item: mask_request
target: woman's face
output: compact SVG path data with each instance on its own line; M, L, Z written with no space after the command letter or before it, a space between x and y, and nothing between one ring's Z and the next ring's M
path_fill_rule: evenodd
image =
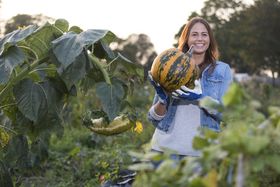
M190 33L188 41L188 46L194 45L192 46L194 46L193 50L194 49L193 53L196 54L205 54L205 53L208 48L210 44L210 39L209 34L204 24L198 22L194 24L190 31Z

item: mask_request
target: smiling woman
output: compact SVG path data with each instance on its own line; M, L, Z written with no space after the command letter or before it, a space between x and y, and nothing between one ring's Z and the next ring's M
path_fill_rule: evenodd
M205 108L199 105L199 101L204 98L208 98L220 105L223 96L227 90L232 80L230 68L227 64L218 60L218 48L212 31L208 23L205 19L198 17L194 17L184 27L179 39L179 45L178 49L184 53L188 54L193 50L191 58L194 64L199 65L200 69L200 74L197 80L194 81L194 89L183 85L170 94L157 80L150 76L150 80L156 92L154 100L148 112L148 117L152 123L156 128L151 143L152 151L163 153L172 153L172 158L175 154L175 159L180 159L184 157L199 157L201 152L193 148L192 144L194 137L199 136L199 128L202 127L218 132L220 131L220 113L209 111ZM189 63L186 60L181 63ZM156 168L159 163L155 163Z
M142 33L148 35L154 45L157 52L163 51L165 49L172 47L174 36L188 17L193 11L198 11L203 5L204 0L195 0L190 7L187 0L177 0L175 4L172 0L161 1L160 5L160 9L158 9L159 5L158 1L142 0L123 0L119 1L111 0L96 1L88 0L73 1L61 0L47 0L43 1L33 0L2 0L2 3L0 15L1 19L7 20L18 14L42 14L56 19L63 18L67 20L74 25L78 25L85 30L88 29L107 29L112 31L119 37L124 38L134 33L138 34ZM166 21L168 21L168 28L166 25ZM163 33L165 37L161 37Z

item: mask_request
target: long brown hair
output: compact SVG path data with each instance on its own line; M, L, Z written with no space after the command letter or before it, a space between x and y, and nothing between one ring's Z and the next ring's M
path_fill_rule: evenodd
M198 23L198 22L203 24L206 28L208 32L210 40L210 44L205 54L204 61L202 65L202 70L209 64L211 64L211 68L210 72L212 72L214 70L216 63L216 61L219 57L219 52L216 40L215 40L213 32L208 22L204 19L200 17L194 17L186 24L185 25L179 38L178 47L178 49L185 53L186 52L189 50L188 41L190 33L190 31L195 24Z

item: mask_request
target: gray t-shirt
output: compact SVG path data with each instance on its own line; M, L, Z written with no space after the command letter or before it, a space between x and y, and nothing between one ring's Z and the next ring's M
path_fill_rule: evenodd
M200 151L194 150L192 147L192 142L194 137L199 134L200 120L200 110L198 106L193 104L183 104L178 106L174 120L170 127L170 131L166 132L156 129L153 135L151 143L152 149L159 151L167 150L173 152L180 155L195 156L200 156Z

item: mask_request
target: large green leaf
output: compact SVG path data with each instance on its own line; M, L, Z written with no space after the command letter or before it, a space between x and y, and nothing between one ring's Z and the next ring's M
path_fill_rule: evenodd
M36 30L37 26L33 26L35 25L27 27L26 28L21 30L22 29L16 30L4 36L0 41L0 56L5 52L7 51L10 46L12 46L16 45L16 43L24 39L30 35Z
M102 82L102 81L106 82L105 81L102 71L95 66L92 67L94 68L91 68L84 78L84 80L83 78L80 84L80 87L83 92L86 92L91 88L98 82Z
M46 131L54 131L60 135L62 134L61 117L61 113L63 106L64 97L68 92L66 88L64 83L58 78L49 78L41 84L34 83L30 80L25 80L25 83L21 82L20 84L24 86L20 89L18 85L16 91L17 95L15 93L16 100L22 99L22 102L18 103L18 107L20 111L17 115L15 125L18 125L17 129L20 129L23 133L25 130L25 128L30 128L30 124L32 127L32 133L35 137ZM31 125L28 121L28 119L34 121ZM27 110L33 108L35 110Z
M26 47L30 49L31 49L34 54L32 55L36 55L36 58L40 59L44 58L49 55L49 52L51 48L51 42L57 38L58 38L63 34L58 28L48 22L42 26L35 31L23 41L18 43L20 44L19 45Z
M241 103L245 96L244 95L243 91L240 86L240 85L236 84L238 83L232 83L225 95L222 99L224 106L228 106L237 105Z
M247 140L245 144L246 148L246 150L250 153L254 154L258 154L261 150L265 149L270 142L270 141L269 137L261 136L255 135L257 136L251 137L252 136L246 137L246 141Z
M21 64L24 60L24 55L22 51L17 47L13 47L15 46L11 47L10 47L4 55L0 56L0 84L4 84L8 81L13 70L17 65Z
M136 77L142 82L144 79L144 67L139 64L134 63L119 53L118 53L116 58L112 60L110 67L110 72L116 76L118 77L122 77L124 81L132 78L136 78Z
M112 120L118 115L119 111L120 113L121 105L126 95L125 88L124 90L123 84L120 80L114 79L112 80L112 84L110 85L104 82L97 83L96 87L96 91L97 97L101 100L103 109L107 114L109 118L109 120Z
M114 53L109 46L109 43L107 43L103 40L99 40L101 41L97 42L93 45L93 49L92 51L95 56L101 59L107 59L109 61L115 58L115 54Z
M14 113L15 117L12 120L13 126L15 131L19 133L20 134L28 134L33 131L34 127L34 126L33 122L21 113L18 109L18 108L14 111L15 115Z
M14 93L19 110L28 118L31 120L36 122L36 121L47 113L47 96L45 91L42 85L33 82L32 80L28 79L24 79L16 85L14 89Z
M58 19L56 20L54 25L63 32L67 32L69 27L69 24L67 20L63 19Z
M111 74L119 79L124 81L128 87L130 95L131 94L132 94L134 90L135 85L139 83L142 84L144 80L144 68L142 65L134 63L119 53L118 53L116 58L114 59L109 63L110 65L108 69L110 73Z
M39 135L43 133L47 133L47 132L51 133L55 132L58 136L62 136L63 132L63 128L61 124L62 122L62 116L61 116L63 108L65 95L69 93L63 81L58 78L58 77L55 78L51 77L53 78L48 78L46 81L41 84L45 92L47 100L47 109L45 109L48 113L41 118L35 123L35 133Z
M43 132L52 132L50 131L57 133L60 137L63 133L62 134L63 127L61 126L62 118L61 116L64 103L64 97L68 92L66 88L64 83L61 80L53 78L50 78L45 81L42 85L46 95L48 108L44 110L47 110L47 114L41 118L35 123L36 129L36 133L40 134Z
M78 34L84 31L79 27L77 26L73 26L71 27L70 27L68 32L73 32Z
M75 61L76 58L82 53L83 49L90 45L92 45L102 39L103 41L107 42L111 42L115 36L113 33L107 30L97 30L91 29L77 34L73 32L70 32L66 34L52 42L53 46L53 51L58 60L61 64L63 68L66 68Z
M68 90L70 90L70 88L80 80L85 77L86 73L89 69L90 63L87 59L87 54L83 53L81 53L75 60L74 62L65 69L60 68L59 73L61 76L66 85ZM60 72L61 71L63 72Z
M63 81L58 78L48 78L42 85L45 91L45 93L47 96L47 102L49 110L54 111L55 111L58 113L60 113L62 109L63 105L63 99L66 94L68 94L68 91Z
M17 132L27 133L33 137L36 138L42 134L47 133L51 133L55 132L60 137L63 133L63 128L61 124L62 120L61 113L62 113L64 97L68 92L63 82L59 79L53 78L49 78L44 82L40 84L45 92L47 100L47 107L40 110L41 114L38 119L35 123L31 121L23 113L19 111L15 111L16 115L15 120L13 124L15 127Z

